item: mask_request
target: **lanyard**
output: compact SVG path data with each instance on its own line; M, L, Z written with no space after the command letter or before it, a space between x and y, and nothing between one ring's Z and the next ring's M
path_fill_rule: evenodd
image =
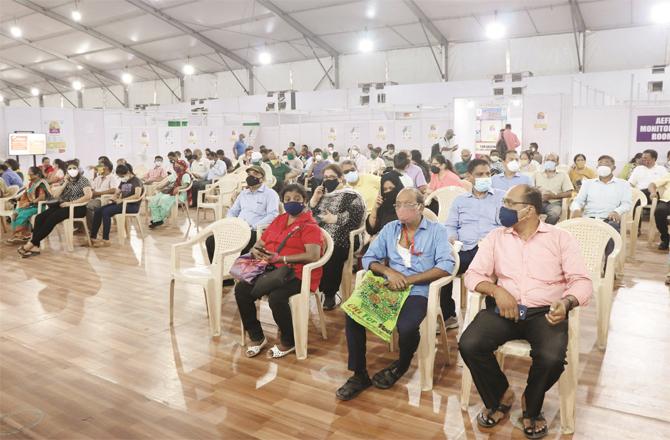
M404 224L402 227L401 234L401 240L403 236L404 235L409 245L409 250L411 255L416 256L421 256L423 252L417 251L415 251L414 247L415 243L415 239L416 231L410 242L409 237L409 233L407 228Z

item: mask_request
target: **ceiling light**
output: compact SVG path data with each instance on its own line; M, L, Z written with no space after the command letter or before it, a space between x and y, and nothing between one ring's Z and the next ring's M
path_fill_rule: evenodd
M72 20L76 22L80 22L82 18L82 15L80 11L76 9L71 12L71 16Z
M124 84L128 84L132 83L133 79L133 76L129 73L128 72L124 72L121 77L121 79Z
M22 34L22 32L21 28L15 25L13 26L11 26L10 31L11 35L15 38L21 38Z
M365 14L368 19L372 19L375 18L376 14L376 10L374 6L370 5L366 10Z
M31 94L36 97L40 95L40 90L34 87L30 89Z
M521 100L517 99L513 100L512 101L513 106L517 107L521 105Z
M79 70L83 70L83 66L79 65L77 65L77 69Z
M651 20L656 23L661 24L670 24L670 2L666 3L660 3L653 6L651 10Z
M193 75L195 71L193 65L189 64L185 64L182 69L183 74L188 76L189 75Z
M506 28L503 24L496 21L489 23L486 27L486 34L487 38L492 39L500 39L504 37L506 32Z
M374 49L374 45L372 41L368 38L364 38L359 41L358 47L359 51L365 53L370 52Z
M267 65L271 63L272 61L272 57L270 53L266 51L259 53L258 59L259 63L263 65Z
M81 90L83 86L81 82L82 81L76 80L71 83L72 87L75 91L79 91Z
M5 96L0 95L0 102L3 102L4 103L5 98L3 97Z

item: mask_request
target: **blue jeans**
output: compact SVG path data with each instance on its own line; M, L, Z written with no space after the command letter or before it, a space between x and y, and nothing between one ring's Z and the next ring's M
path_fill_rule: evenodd
M115 215L121 213L123 205L114 203L107 205L95 209L93 218L92 227L90 234L91 238L93 239L97 238L98 232L102 223L103 229L103 239L108 241L111 227L111 218ZM137 213L139 210L139 203L129 203L127 206L126 213Z

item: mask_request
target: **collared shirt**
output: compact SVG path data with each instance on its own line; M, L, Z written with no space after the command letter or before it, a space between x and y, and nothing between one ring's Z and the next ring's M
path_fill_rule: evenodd
M207 173L205 180L211 181L215 178L221 177L225 175L227 171L227 167L224 161L217 159L216 161Z
M240 193L227 213L227 217L237 217L247 222L253 230L260 225L268 225L279 215L279 197L275 191L262 184L259 188L253 191L247 188Z
M545 172L540 172L535 175L535 186L543 193L550 192L556 194L569 191L573 191L574 189L573 185L567 173L561 172L557 172L550 176ZM558 204L562 203L562 199L553 199L548 201L553 204Z
M509 129L505 129L503 133L503 137L508 150L515 150L519 145L520 147L520 142L517 135L514 133Z
M661 201L670 202L670 171L664 175L665 176L658 180L654 182L656 186L659 193L659 198Z
M190 169L191 173L197 174L197 178L202 178L206 176L210 168L210 164L208 159L202 158L199 160L194 160L191 165Z
M99 175L92 181L91 185L93 192L102 192L107 191L111 189L115 189L119 187L120 180L116 175L112 173L105 176Z
M497 174L492 177L492 187L499 190L506 191L512 187L516 185L523 184L532 185L532 181L528 176L518 173L509 178L503 174Z
M364 269L368 270L372 262L382 262L388 259L388 267L407 276L414 275L425 272L435 267L452 274L455 265L446 229L443 225L429 221L424 217L415 233L414 239L414 252L411 256L410 268L406 266L402 257L398 250L398 245L402 229L401 223L397 220L391 222L385 225L375 240L372 241L362 260ZM410 295L428 297L429 284L416 285L411 286Z
M650 184L657 180L662 178L667 172L663 166L659 165L649 168L641 164L634 169L628 180L630 184L641 190L647 190Z
M241 140L237 140L234 145L234 149L237 155L237 157L244 155L247 146L245 142Z
M360 194L366 206L366 212L370 213L375 206L377 196L380 194L380 182L381 178L378 176L367 174L359 174L359 179L355 185L347 184L346 186L351 188Z
M410 164L404 171L405 175L412 179L414 187L419 188L423 186L427 185L426 179L421 168L414 163L410 163Z
M2 177L2 178L8 186L17 186L21 187L23 186L23 182L20 176L15 172L9 168L3 172Z
M465 275L465 283L467 288L474 291L479 283L486 281L493 282L497 278L496 284L504 288L521 304L531 307L549 306L554 302L569 295L576 297L580 305L586 305L591 297L593 286L577 240L567 231L540 221L537 231L525 241L511 228L496 228L481 241L476 255Z
M368 160L368 173L376 174L379 173L385 169L386 167L385 161L380 157L377 157L373 159L372 158Z
M161 165L162 166L155 166L146 173L143 178L144 181L150 180L154 182L160 181L167 177L167 172L165 168Z
M447 170L442 179L439 176L439 174L431 173L431 178L428 186L430 190L434 191L441 188L452 186L463 187L459 176L451 171Z
M462 250L470 250L477 246L478 242L482 239L492 230L500 226L499 213L505 191L499 190L493 188L489 190L484 198L476 198L472 192L460 195L454 199L445 225L450 238L454 237L463 243Z
M617 178L612 178L607 184L599 179L588 179L582 180L582 185L578 194L570 206L570 211L582 210L585 217L604 219L613 211L621 215L631 210L632 206L632 189L629 183L624 180Z
M470 160L466 161L462 161L455 163L454 167L457 174L462 175L466 174Z

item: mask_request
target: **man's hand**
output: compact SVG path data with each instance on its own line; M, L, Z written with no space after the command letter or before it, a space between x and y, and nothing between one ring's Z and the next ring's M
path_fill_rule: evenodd
M450 244L454 244L456 240L456 236L450 236L448 240L449 240Z
M578 210L571 211L571 213L570 217L573 218L578 218L582 217L582 211L578 209Z
M390 269L390 274L387 274L387 278L388 286L391 290L396 291L404 290L409 284L407 277L401 273Z
M500 311L500 316L507 319L513 320L518 323L519 317L519 313L517 300L505 289L499 286L493 291L493 296Z
M550 325L556 325L566 319L567 315L567 308L565 300L558 300L553 303L550 307L549 312L545 316Z
M621 217L617 212L613 211L608 214L608 220L620 223Z
M551 192L543 192L542 195L542 199L543 201L547 201L551 200L555 198L555 194Z

